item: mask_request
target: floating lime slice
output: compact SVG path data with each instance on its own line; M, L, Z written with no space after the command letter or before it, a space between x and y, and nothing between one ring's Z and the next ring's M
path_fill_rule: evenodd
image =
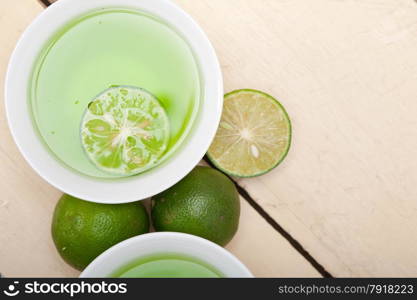
M260 175L269 171L278 165L285 157L290 147L291 135L291 124L288 116L284 108L278 101L268 94L255 90L244 89L234 91L225 95L222 115L220 125L212 144L208 151L208 156L212 163L227 174L240 177L251 177Z
M140 88L123 86L116 86L106 90L99 95L88 105L81 124L81 138L84 149L91 161L100 169L117 175L128 176L142 172L156 165L167 148L169 137L169 122L165 111L156 98L150 93Z

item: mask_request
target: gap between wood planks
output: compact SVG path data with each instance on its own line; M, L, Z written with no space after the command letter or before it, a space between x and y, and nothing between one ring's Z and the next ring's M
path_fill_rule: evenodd
M48 6L54 2L56 1L54 0L48 0L50 1L46 0L37 0L46 7L47 6Z
M233 181L239 193L251 206L254 209L264 218L267 223L271 226L289 242L291 246L311 264L323 277L328 278L334 278L313 256L295 239L275 220L255 201L245 189L236 182L233 178L226 174L222 172L224 174ZM207 157L204 157L204 161L212 167L218 170L210 161Z
M232 178L226 174L225 175L227 176L233 181L239 193L251 206L254 209L258 212L260 216L264 218L267 223L271 226L289 242L291 246L311 264L323 277L329 278L333 277L308 251L295 239L275 220L254 200L246 190L242 187ZM46 7L56 1L54 0L37 0L40 2ZM211 167L215 168L206 157L204 159Z

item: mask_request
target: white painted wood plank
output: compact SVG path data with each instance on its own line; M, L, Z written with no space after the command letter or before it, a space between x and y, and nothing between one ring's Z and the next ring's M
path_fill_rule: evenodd
M413 0L316 0L228 0L192 1L180 0L180 4L199 21L212 40L218 52L223 67L226 91L238 88L259 88L279 98L290 114L293 124L293 145L285 162L270 174L254 179L241 180L240 184L321 263L335 276L417 276L417 236L414 231L417 226L417 100L417 3Z

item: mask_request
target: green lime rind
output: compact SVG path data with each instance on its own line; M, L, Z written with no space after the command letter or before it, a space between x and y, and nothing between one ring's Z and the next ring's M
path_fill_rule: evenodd
M114 86L100 93L87 107L81 125L81 143L90 161L98 168L106 172L122 176L129 176L143 172L155 166L167 149L169 141L169 121L166 113L156 97L144 89L127 86Z
M234 177L245 178L250 178L260 176L265 174L269 172L278 166L286 157L290 149L292 140L292 124L289 116L286 110L282 104L276 99L270 95L266 93L259 90L253 89L239 89L226 93L224 96L225 101L229 96L242 92L250 92L256 94L262 95L271 100L271 102L275 104L283 114L285 120L288 127L288 134L286 146L281 153L277 161L270 167L264 170L247 175L237 173L229 170L223 167L211 154L209 149L206 155L211 163L218 169L227 174Z
M112 246L122 241L135 236L149 232L150 221L146 209L141 202L134 202L119 204L103 204L86 201L64 194L57 203L53 214L51 228L52 239L59 254L68 264L81 271L99 255Z
M202 166L197 166L191 172L175 185L168 189L152 197L152 209L151 213L152 223L156 231L163 231L182 232L202 237L218 244L224 246L233 238L238 229L240 214L240 205L239 194L233 182L223 173L213 168Z

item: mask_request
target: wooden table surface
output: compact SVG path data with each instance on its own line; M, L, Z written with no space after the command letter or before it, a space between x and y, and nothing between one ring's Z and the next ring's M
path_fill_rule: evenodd
M349 276L417 276L417 2L412 0L177 0L178 4L198 21L213 43L221 63L226 91L241 88L254 88L266 91L279 99L287 109L293 124L293 142L289 155L280 166L268 174L257 178L236 180L241 192L242 215L239 231L227 248L245 263L256 276L292 277ZM51 239L50 225L53 208L61 193L42 180L25 162L12 141L1 104L0 109L0 191L0 272L5 276L76 276L80 274L60 260ZM0 8L0 81L3 83L9 57L19 36L25 28L45 7L37 0L2 0ZM5 93L1 84L0 98Z

